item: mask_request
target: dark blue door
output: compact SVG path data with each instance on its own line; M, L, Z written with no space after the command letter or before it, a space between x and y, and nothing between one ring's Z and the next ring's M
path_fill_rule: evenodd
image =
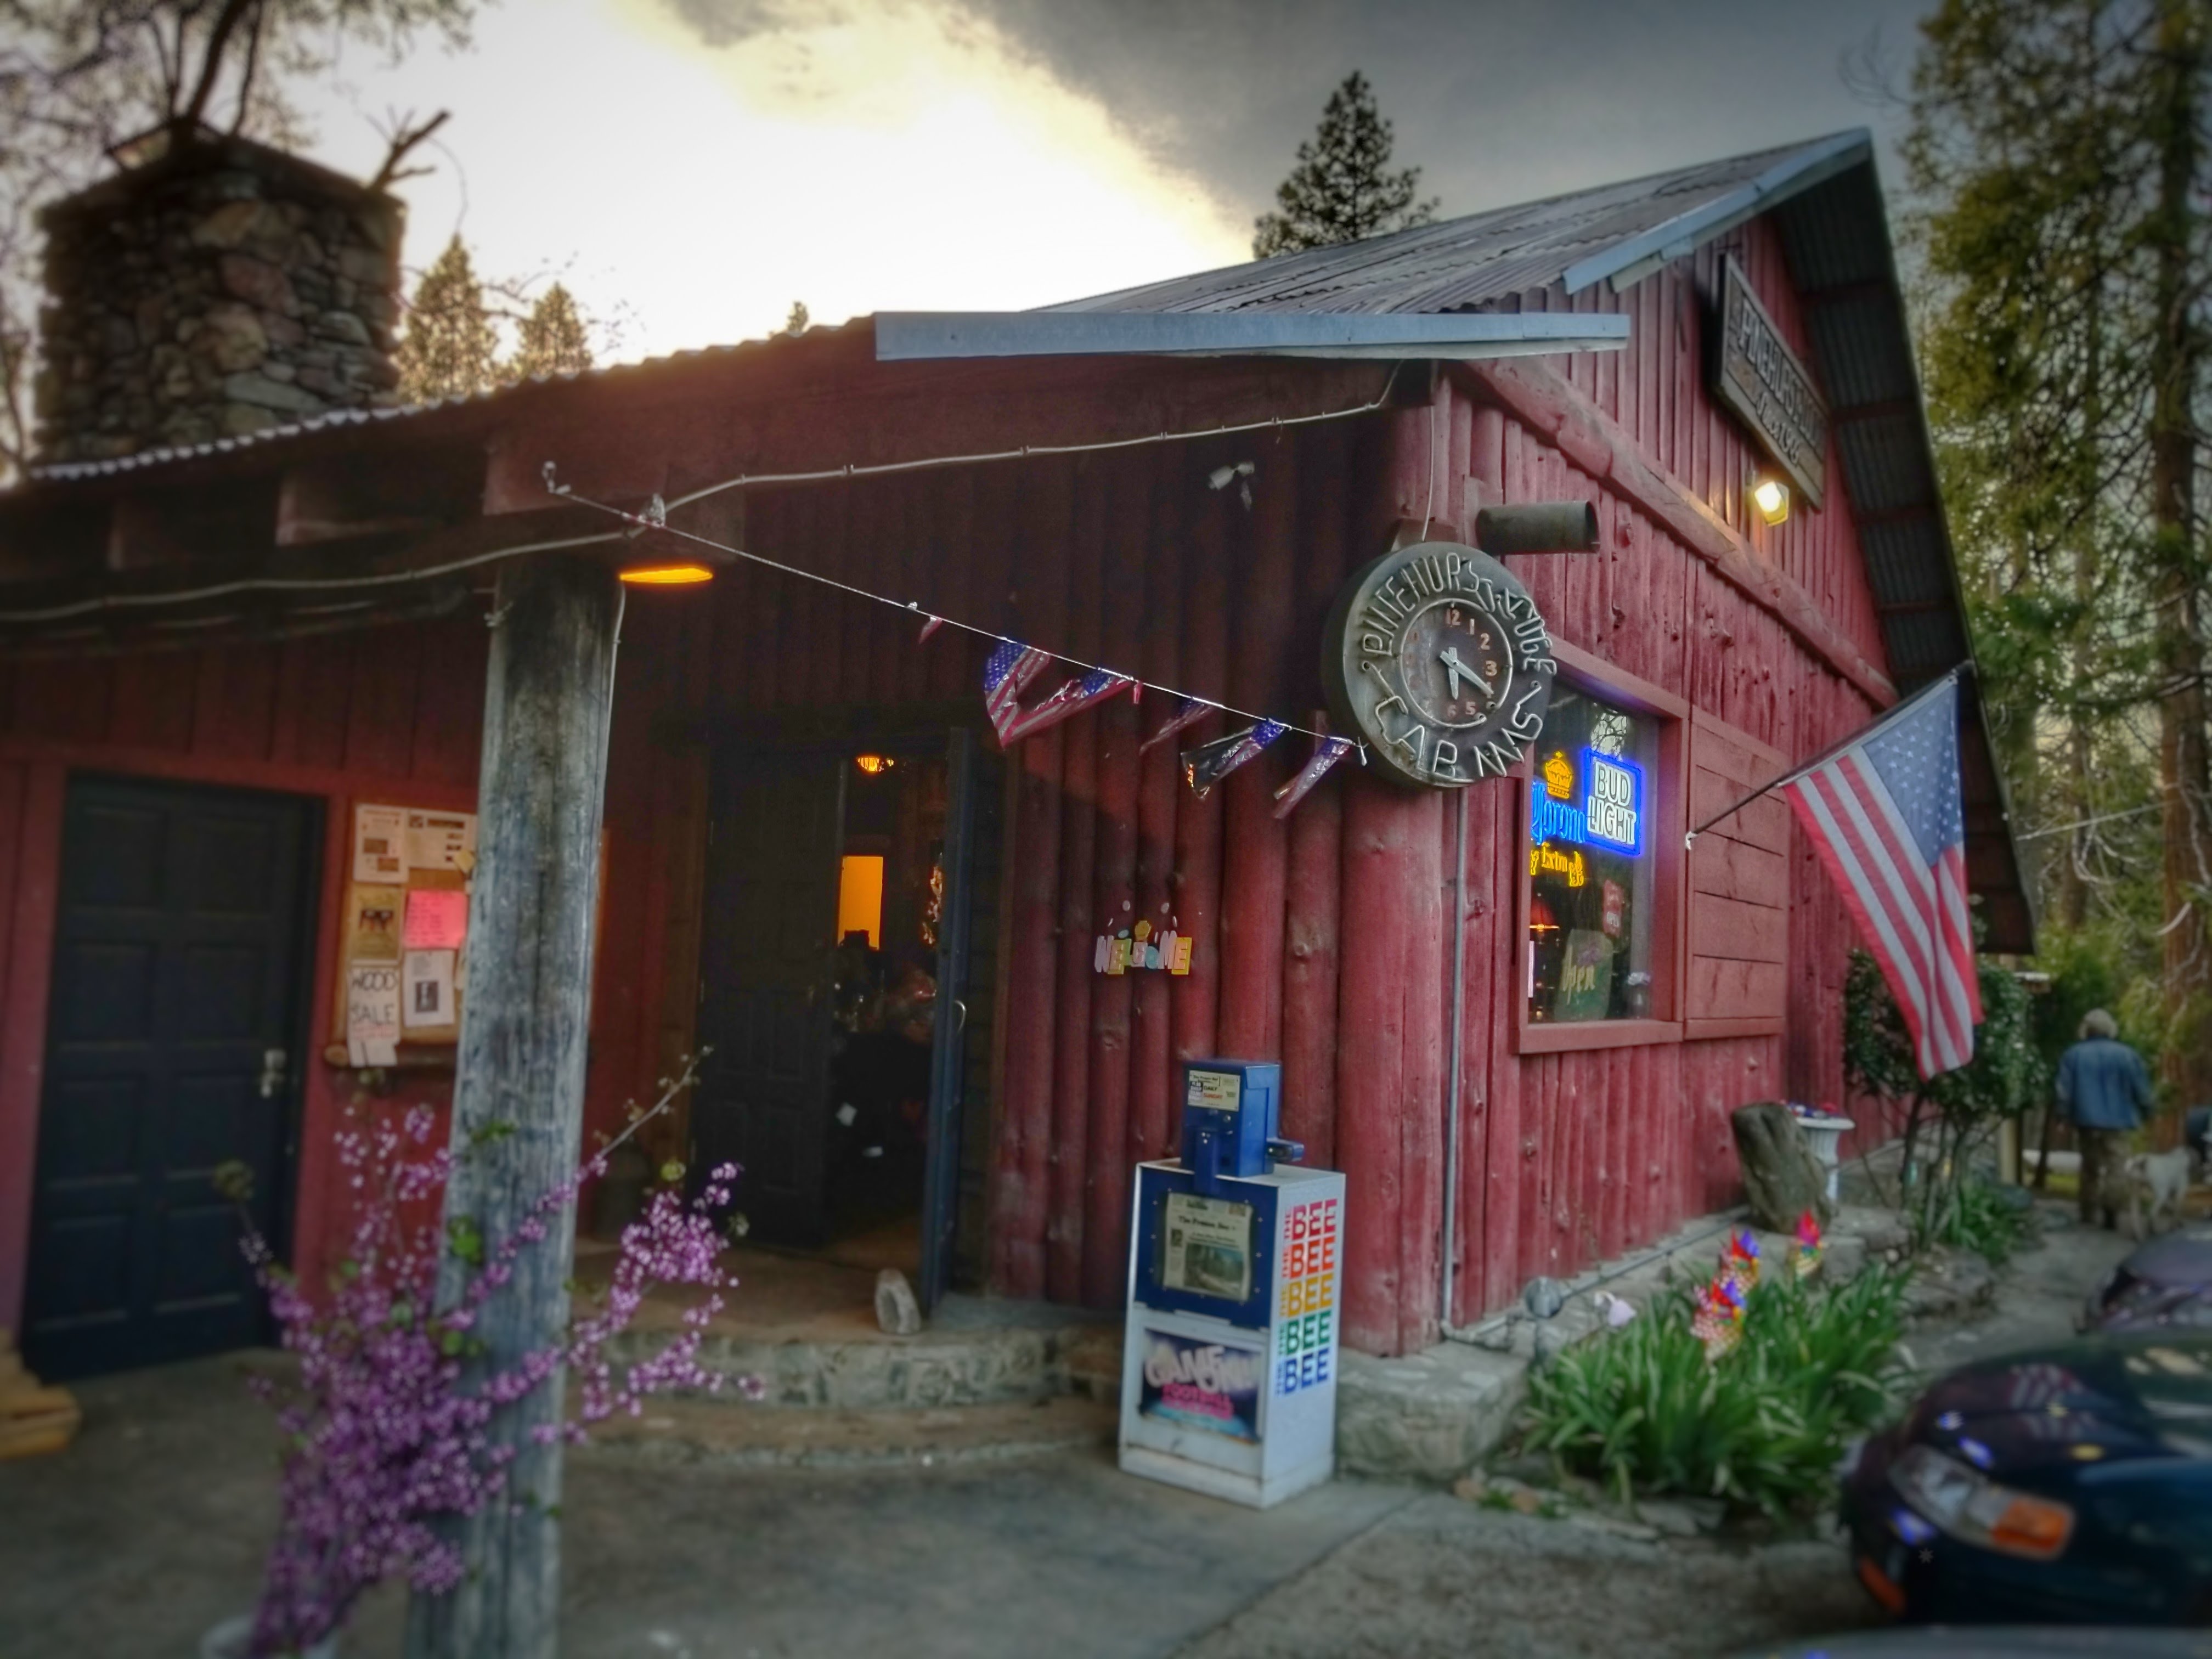
M35 1182L24 1351L34 1370L58 1379L172 1360L258 1342L266 1334L263 1304L241 1258L237 1212L216 1190L215 1170L235 1160L253 1173L252 1218L280 1249L303 1000L314 805L292 797L131 781L78 778L69 793Z

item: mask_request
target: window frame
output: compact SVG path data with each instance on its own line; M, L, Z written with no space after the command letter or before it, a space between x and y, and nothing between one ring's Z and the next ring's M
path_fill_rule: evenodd
M1652 781L1658 795L1657 809L1650 815L1654 860L1651 954L1653 1018L1640 1019L1601 1019L1555 1024L1531 1021L1525 988L1533 883L1529 872L1533 750L1515 779L1515 952L1513 959L1514 1052L1522 1055L1679 1043L1684 1040L1682 1000L1686 981L1686 847L1691 704L1686 701L1554 635L1552 646L1561 685L1651 720L1657 725L1657 759Z

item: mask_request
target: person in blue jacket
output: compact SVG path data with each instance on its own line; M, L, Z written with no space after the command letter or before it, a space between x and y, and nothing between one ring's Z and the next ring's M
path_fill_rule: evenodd
M2141 1126L2154 1098L2145 1063L2135 1049L2118 1039L2117 1022L2106 1010L2094 1009L2083 1017L2077 1042L2063 1054L2056 1081L2056 1098L2075 1130L2081 1151L2079 1214L2082 1224L2113 1227L2125 1197L2119 1188L2129 1135Z

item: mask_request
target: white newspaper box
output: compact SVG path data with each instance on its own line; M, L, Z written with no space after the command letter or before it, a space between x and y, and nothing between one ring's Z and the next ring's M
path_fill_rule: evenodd
M1252 1176L1218 1176L1206 1194L1182 1163L1139 1165L1121 1396L1119 1461L1123 1470L1262 1509L1329 1479L1333 1474L1345 1181L1342 1173L1284 1165Z

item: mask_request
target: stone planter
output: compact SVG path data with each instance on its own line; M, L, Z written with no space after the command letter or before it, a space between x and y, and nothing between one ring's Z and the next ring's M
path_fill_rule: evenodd
M247 1659L254 1616L248 1613L226 1620L206 1632L199 1646L199 1659ZM297 1659L338 1659L337 1638L334 1634L297 1656Z

